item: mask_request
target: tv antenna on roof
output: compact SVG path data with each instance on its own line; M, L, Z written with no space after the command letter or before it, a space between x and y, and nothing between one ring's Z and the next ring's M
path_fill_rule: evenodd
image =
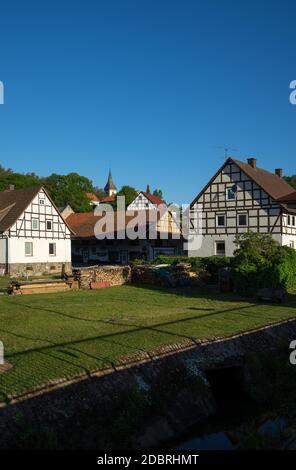
M224 155L225 159L227 159L229 155L228 151L239 151L239 149L233 148L226 146L215 146L215 148L223 149L224 151Z

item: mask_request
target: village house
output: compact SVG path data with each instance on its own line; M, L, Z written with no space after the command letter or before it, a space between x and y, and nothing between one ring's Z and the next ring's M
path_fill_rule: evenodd
M284 180L282 169L277 169L272 173L258 167L256 158L249 158L246 163L230 157L226 161L192 202L190 208L190 239L185 247L189 256L232 256L236 247L234 242L237 235L249 230L261 233L271 233L274 239L281 244L296 248L296 191Z
M12 185L8 190L0 192L0 275L8 274L12 276L24 276L28 274L60 273L64 270L68 272L71 268L71 230L53 203L50 197L43 187L15 190Z
M97 223L104 215L97 212L101 203L105 204L116 200L117 190L112 178L111 170L109 172L108 180L104 189L107 196L98 202L93 199L92 204L96 213L75 213L67 208L65 215L66 220L74 233L72 237L72 260L74 265L103 264L113 263L126 264L138 258L150 261L160 254L171 255L182 254L183 244L181 239L180 226L164 201L157 197L146 192L140 192L126 209L124 219L124 228L118 228L116 211L113 215L114 237L109 239L107 232L104 240L98 240L95 235L95 227ZM126 236L126 229L139 213L144 214L144 220L138 228L139 236L132 240ZM149 238L152 223L155 223L156 239ZM157 216L153 213L159 209ZM145 239L142 237L145 232Z

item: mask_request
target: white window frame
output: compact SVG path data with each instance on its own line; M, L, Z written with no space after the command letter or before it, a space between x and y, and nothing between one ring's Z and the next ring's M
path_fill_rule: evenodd
M24 252L25 250L25 256L30 257L34 256L33 255L33 242L31 242L25 241ZM30 248L30 253L27 252L27 247L29 246Z
M225 228L226 226L226 213L222 213L220 214L216 214L216 227L219 228ZM224 223L223 225L219 225L218 221L219 217L224 217Z
M56 243L52 242L50 242L49 245L49 256L53 256L52 257L56 256ZM54 253L50 253L50 250L51 244L54 248Z
M245 213L238 213L237 216L237 226L240 227L248 227L248 213L244 212ZM240 216L245 216L246 218L246 224L240 224L239 222Z
M39 230L39 220L38 218L34 218L34 216L31 220L31 229L34 230ZM34 228L33 223L34 222L36 221L37 222L37 226L38 227Z

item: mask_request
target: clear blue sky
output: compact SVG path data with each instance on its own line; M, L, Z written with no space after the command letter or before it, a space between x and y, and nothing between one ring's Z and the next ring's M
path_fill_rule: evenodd
M5 84L5 104L0 107L0 163L17 171L34 172L43 175L75 171L90 177L97 186L104 186L110 166L116 185L129 184L143 190L149 182L151 187L161 187L167 201L189 202L224 161L223 150L216 147L229 146L239 150L231 152L241 159L253 154L258 157L260 166L271 168L283 166L286 174L296 173L296 107L289 103L289 84L296 76L296 1L212 0L67 0L21 1L5 0L0 5L0 79Z

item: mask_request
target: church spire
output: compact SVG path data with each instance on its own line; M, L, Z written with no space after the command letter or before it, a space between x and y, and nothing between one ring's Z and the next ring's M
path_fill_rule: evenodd
M117 193L117 189L113 181L111 170L110 168L109 170L108 180L107 182L104 189L105 193L109 196L111 196Z

